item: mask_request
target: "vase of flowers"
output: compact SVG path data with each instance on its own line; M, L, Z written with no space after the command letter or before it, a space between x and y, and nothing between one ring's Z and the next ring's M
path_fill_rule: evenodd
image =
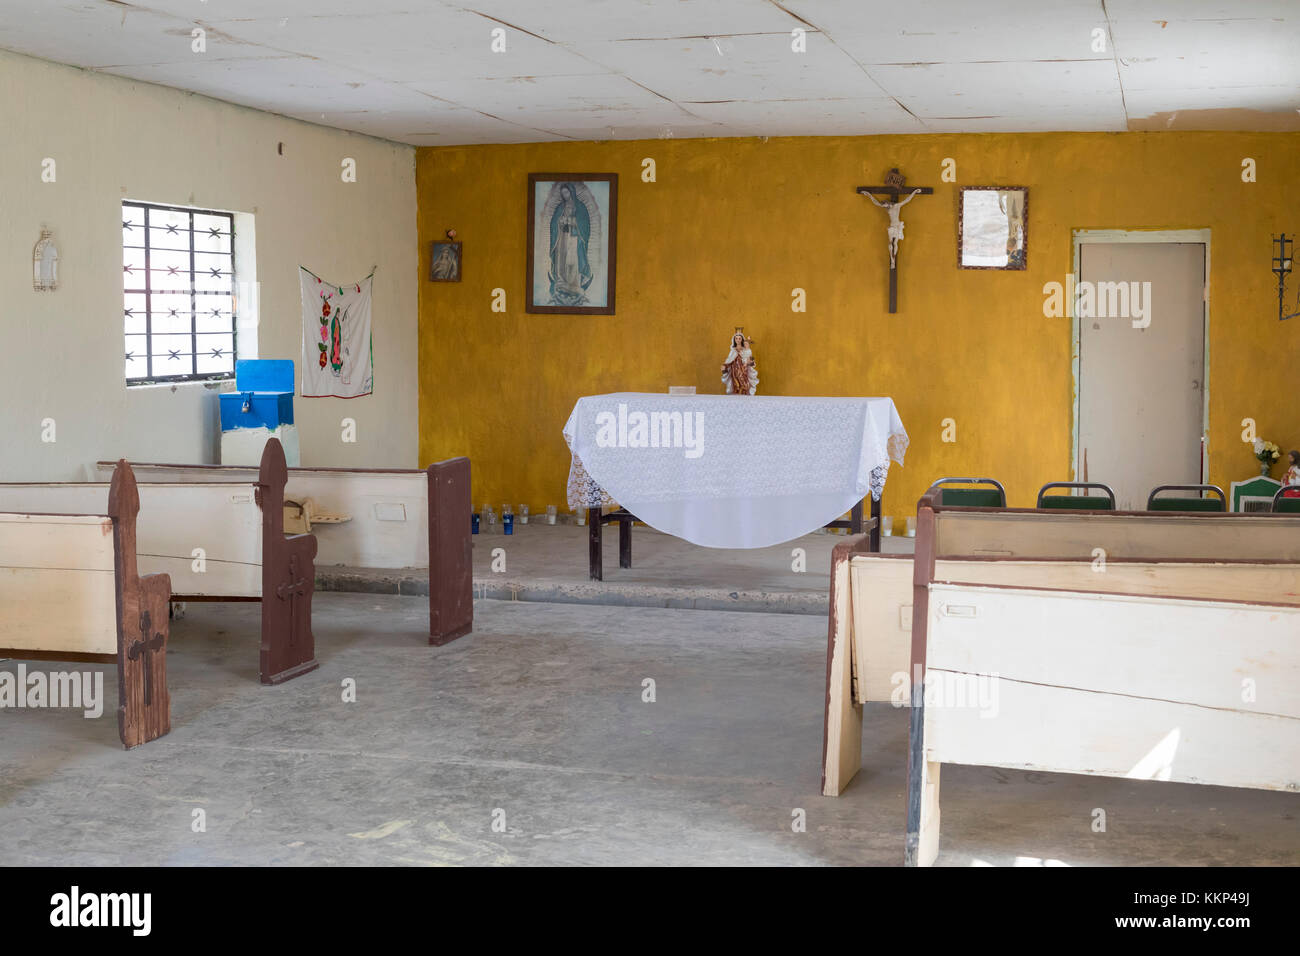
M1280 458L1280 451L1277 445L1271 442L1255 439L1253 446L1255 456L1261 464L1261 476L1268 477L1273 463Z

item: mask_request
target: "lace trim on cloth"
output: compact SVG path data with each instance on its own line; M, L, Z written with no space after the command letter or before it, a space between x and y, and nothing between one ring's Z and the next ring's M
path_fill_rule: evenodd
M617 503L588 475L578 455L573 455L567 483L567 503L572 511L593 507L617 507Z
M887 451L889 458L896 462L900 465L904 465L904 457L909 445L909 438L905 433L895 432L890 434L887 440Z

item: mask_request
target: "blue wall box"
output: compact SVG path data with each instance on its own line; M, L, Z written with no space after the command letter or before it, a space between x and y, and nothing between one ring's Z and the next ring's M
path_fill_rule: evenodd
M250 359L236 361L236 391L219 394L221 428L223 432L243 428L264 428L273 430L282 425L293 425L294 364L292 360L272 360Z

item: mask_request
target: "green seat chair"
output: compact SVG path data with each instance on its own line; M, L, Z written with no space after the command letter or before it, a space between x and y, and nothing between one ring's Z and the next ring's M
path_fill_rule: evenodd
M1006 508L1005 488L997 480L989 478L945 477L934 482L930 489L939 489L940 505L988 508ZM950 485L979 485L984 487L946 487Z
M1227 511L1226 495L1219 486L1208 484L1196 484L1192 485L1162 485L1152 490L1148 498L1146 510L1165 512L1194 512L1223 513ZM1196 491L1202 493L1201 497L1192 498L1184 497L1160 497L1162 493L1169 491ZM1218 497L1203 497L1207 493Z
M1288 491L1300 492L1300 485L1284 485L1278 489L1274 496L1271 510L1275 513L1300 513L1300 497L1284 497L1284 493Z
M1115 511L1115 496L1113 490L1105 484L1088 482L1049 482L1039 490L1036 507L1040 509ZM1101 489L1105 495L1072 494L1060 495L1047 495L1048 490L1057 488L1082 491L1090 489Z

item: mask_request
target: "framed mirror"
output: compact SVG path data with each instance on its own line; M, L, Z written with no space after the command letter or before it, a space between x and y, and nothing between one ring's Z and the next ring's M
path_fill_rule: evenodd
M1027 209L1028 191L1026 187L1004 186L972 186L960 188L958 216L958 264L960 268L975 269L1025 270L1027 266Z

